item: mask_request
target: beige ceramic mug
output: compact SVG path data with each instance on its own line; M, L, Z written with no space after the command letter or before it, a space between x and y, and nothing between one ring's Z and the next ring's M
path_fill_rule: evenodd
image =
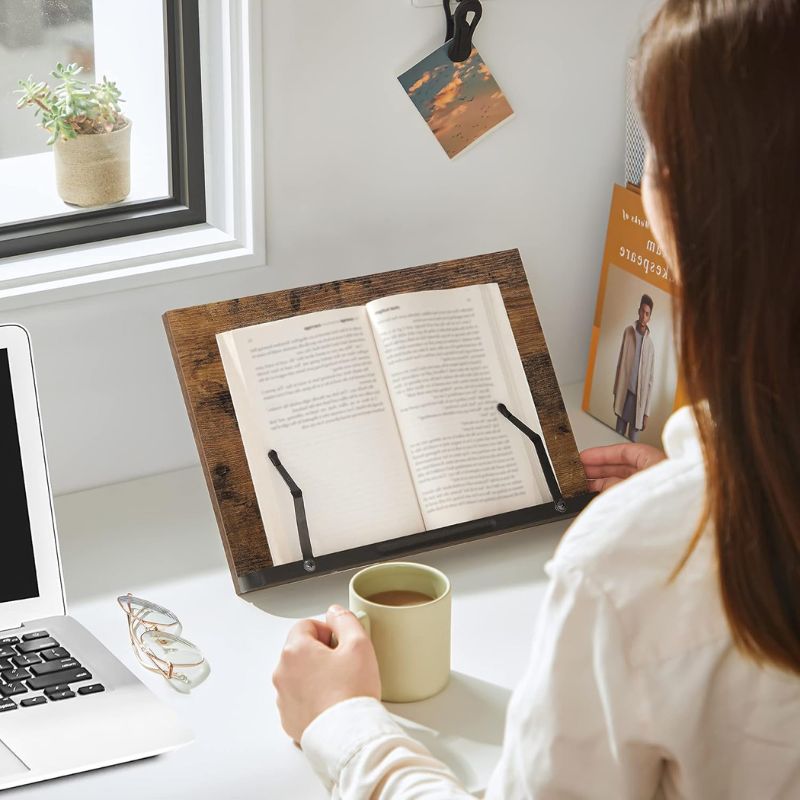
M372 640L378 660L382 687L382 700L389 702L409 702L423 700L436 694L448 684L450 672L451 592L449 580L440 570L421 564L404 562L391 562L371 566L359 571L349 582L349 608L361 619ZM387 591L397 597L418 593L431 599L415 604L388 604L375 599L376 594L386 596Z

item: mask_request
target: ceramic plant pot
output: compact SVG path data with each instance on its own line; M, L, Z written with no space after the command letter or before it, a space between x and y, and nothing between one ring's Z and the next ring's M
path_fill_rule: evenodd
M130 193L130 143L131 123L129 119L125 126L110 133L92 134L79 134L75 139L65 140L57 139L54 148L57 188L60 197L67 203L82 207L93 207L121 201Z

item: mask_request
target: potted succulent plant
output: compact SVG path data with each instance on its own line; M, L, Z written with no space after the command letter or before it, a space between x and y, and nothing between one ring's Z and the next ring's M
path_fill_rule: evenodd
M17 108L33 106L41 126L51 134L47 144L53 144L58 193L65 202L82 207L103 205L123 200L130 193L130 142L131 122L120 112L121 94L115 83L104 78L100 83L88 83L77 77L83 68L75 64L64 65L59 63L51 74L59 83L54 90L46 83L28 79L19 81Z

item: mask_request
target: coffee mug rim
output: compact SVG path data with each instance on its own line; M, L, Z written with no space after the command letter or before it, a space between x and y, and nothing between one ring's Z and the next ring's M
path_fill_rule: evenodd
M391 562L381 562L364 567L351 577L349 584L349 590L358 597L361 602L371 607L396 611L424 608L445 600L451 594L451 582L445 573L434 567L416 562L393 561ZM395 606L376 603L363 596L354 586L356 579L364 573L374 569L389 568L387 567L418 568L434 573L443 578L445 585L445 591L435 598L423 603L403 606Z

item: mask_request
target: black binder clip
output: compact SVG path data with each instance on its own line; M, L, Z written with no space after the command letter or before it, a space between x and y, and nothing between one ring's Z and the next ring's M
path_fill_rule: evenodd
M497 410L517 428L527 436L533 443L550 492L553 499L556 511L564 514L567 510L567 506L560 489L541 436L527 426L510 412L504 404L498 403Z
M448 51L448 56L452 62L463 62L469 58L473 48L472 38L482 15L482 7L479 0L460 0L454 15L451 10L451 0L443 0L446 19L446 31L445 42L451 42ZM467 22L467 15L471 12L475 13L471 22Z
M269 450L268 458L286 483L290 491L294 501L297 529L301 550L303 567L306 572L311 573L315 572L317 567L311 544L302 491L297 485L282 464L275 450Z

